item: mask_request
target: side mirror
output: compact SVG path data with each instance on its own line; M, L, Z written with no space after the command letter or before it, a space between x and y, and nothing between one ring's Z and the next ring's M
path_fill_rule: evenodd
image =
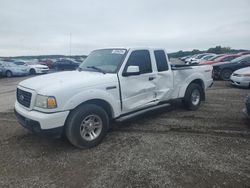
M128 76L139 75L140 73L139 66L128 66L126 72L123 73L123 76Z

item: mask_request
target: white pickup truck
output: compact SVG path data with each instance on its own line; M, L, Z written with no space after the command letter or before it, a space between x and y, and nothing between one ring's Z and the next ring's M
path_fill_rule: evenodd
M81 148L97 146L105 136L110 126L112 120L123 120L147 111L169 105L169 101L173 99L182 99L185 106L190 110L196 110L205 99L205 90L213 84L212 75L212 66L208 65L201 66L171 65L164 49L136 48L125 49L119 48L114 49L104 49L93 51L79 67L78 70L56 73L34 77L20 82L17 88L17 99L15 103L15 113L20 124L34 132L52 133L58 135L65 134L69 141L75 146Z

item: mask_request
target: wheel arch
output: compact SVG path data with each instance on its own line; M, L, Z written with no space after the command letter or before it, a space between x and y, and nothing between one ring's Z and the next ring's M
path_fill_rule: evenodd
M203 80L201 79L196 79L192 81L188 84L188 85L185 92L185 95L187 91L189 86L192 84L196 84L200 86L202 88L201 97L202 101L205 101L205 85Z
M115 115L114 112L114 111L111 105L106 101L102 99L92 99L85 101L81 103L72 110L74 110L83 105L88 104L92 104L102 107L107 113L110 119L113 119Z

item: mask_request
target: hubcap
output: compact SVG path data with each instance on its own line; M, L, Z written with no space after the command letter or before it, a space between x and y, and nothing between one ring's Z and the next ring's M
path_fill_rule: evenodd
M228 80L230 78L231 74L231 72L230 71L226 71L223 76L224 78L224 79Z
M88 140L86 141L91 141L95 139L100 135L102 128L102 121L100 117L97 115L93 114L91 115L87 115L89 116L85 117L81 124L80 129L80 133L83 139Z
M191 97L192 104L195 106L199 104L200 100L200 93L198 89L194 89L196 90L193 90Z

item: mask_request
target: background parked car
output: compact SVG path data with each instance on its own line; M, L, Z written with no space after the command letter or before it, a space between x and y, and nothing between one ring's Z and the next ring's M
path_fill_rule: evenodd
M198 55L191 57L193 58L189 58L186 60L186 64L197 64L197 62L203 58L203 57L211 54L213 53L204 53L200 54L196 54Z
M226 55L227 54L215 54L217 55L213 57L208 60L209 61L213 61L218 58Z
M216 79L229 80L232 73L236 70L246 67L250 66L250 55L245 55L240 57L239 57L235 59L228 63L224 63L218 64L213 66L213 78Z
M0 64L1 69L2 71L2 75L7 77L18 76L28 75L29 73L29 68L27 66L21 65L17 65L11 62L5 62L1 61Z
M237 70L234 72L233 73L230 78L231 82L231 84L236 86L243 87L249 87L250 85L250 67L245 67L247 68L244 68Z
M36 63L31 62L19 61L18 60L13 62L13 63L17 65L21 65L26 66L29 68L29 73L33 75L36 74L41 74L48 73L49 71L49 67L45 65L41 65Z
M63 59L56 61L53 65L56 70L73 70L77 69L80 64L79 62L74 61L70 59Z
M199 59L194 59L196 60L192 61L192 64L200 64L202 62L210 60L212 58L218 56L215 54L209 54L207 55L206 55Z
M187 64L192 61L199 55L201 54L196 54L194 55L193 55L185 59L185 63Z
M38 64L45 65L49 67L51 70L53 67L54 61L53 61L49 59L45 59L47 60L42 60L38 61Z
M211 64L210 65L222 62L228 62L232 60L241 56L242 55L235 54L231 54L229 55L225 55L218 57L213 60L201 62L200 64L205 65Z
M191 57L193 55L187 55L189 56L180 57L179 59L183 61L187 60L186 59Z
M246 55L250 54L250 51L244 51L246 52L241 52L237 54L239 55Z

